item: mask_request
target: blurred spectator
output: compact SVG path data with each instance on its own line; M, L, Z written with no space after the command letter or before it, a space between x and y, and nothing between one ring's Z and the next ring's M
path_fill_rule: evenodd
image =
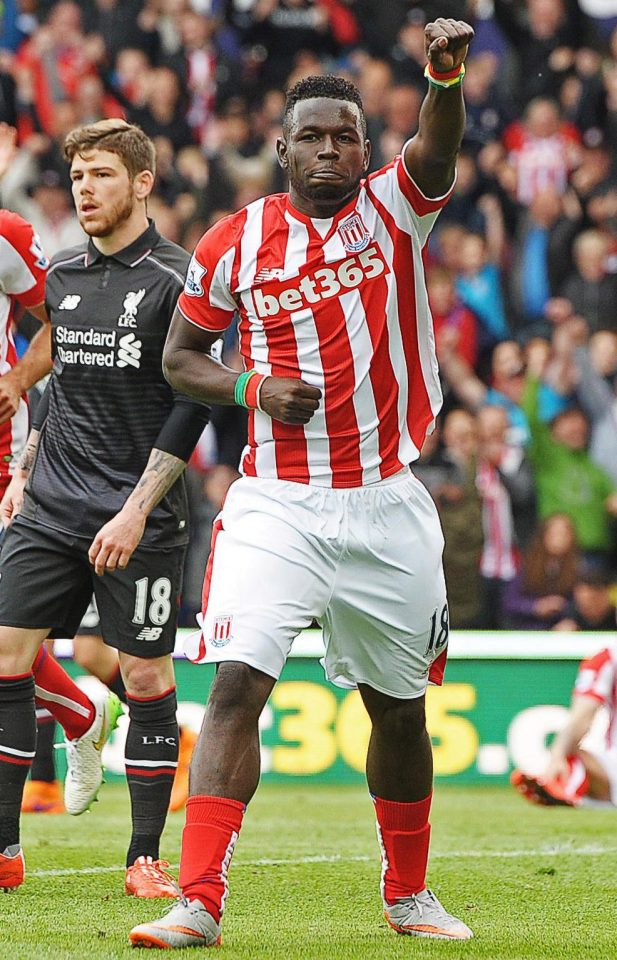
M569 173L580 163L580 136L574 125L562 123L558 105L555 101L547 98L538 98L531 101L526 110L522 121L513 123L505 132L503 140L508 154L508 161L516 175L516 195L518 202L526 206L530 204L538 191L553 188L559 195L566 191Z
M110 82L115 94L125 108L139 108L145 105L148 93L150 62L146 54L142 49L127 47L120 51L116 59L115 68L112 72Z
M501 406L484 406L478 412L477 421L479 442L477 483L482 502L484 544L480 563L483 591L481 622L483 629L498 629L502 626L504 590L517 573L519 547L526 543L535 526L535 493L532 473L521 446L511 446L507 443L508 415Z
M427 268L427 286L431 311L433 319L436 342L440 342L444 331L452 331L456 334L455 353L471 367L475 368L478 357L478 324L475 315L462 302L458 296L453 275L447 268L436 264Z
M479 566L483 543L481 499L476 485L477 432L474 417L464 410L454 410L444 418L442 435L443 445L439 446L439 434L437 430L427 438L420 460L414 467L414 472L424 483L435 500L444 533L444 568L447 585L451 627L457 629L473 629L480 623L481 595Z
M606 569L595 565L584 565L577 573L572 600L564 610L564 617L555 625L554 630L569 631L584 630L591 631L616 631L616 609L611 597L610 589L613 581L611 576Z
M499 69L499 62L494 53L486 51L468 58L466 62L465 89L466 123L464 138L464 147L475 155L485 146L501 137L505 129L515 116L512 104L508 103L496 81Z
M152 139L162 136L170 140L175 151L194 142L193 132L186 119L186 111L184 101L186 97L180 86L179 80L175 73L167 67L161 66L151 71L145 105L128 110L130 122L138 124Z
M473 233L483 234L487 225L483 208L485 185L479 175L478 167L472 154L464 150L459 153L457 164L457 177L451 197L443 211L439 222L440 234L445 225L453 221L464 226ZM503 249L503 238L496 253L500 257Z
M15 64L29 76L33 89L33 98L36 105L36 112L43 130L50 134L54 134L54 106L58 101L76 98L81 80L87 75L96 73L96 66L88 60L85 38L82 28L82 17L79 5L71 0L63 0L52 7L46 23L37 29L30 39L20 47ZM25 129L32 129L30 124Z
M512 445L525 445L529 439L529 426L521 404L525 384L526 368L522 349L516 342L508 340L497 345L493 352L491 362L490 386L486 385L457 354L457 338L444 331L437 344L442 376L459 400L472 410L477 411L486 404L503 407L507 414L508 422L508 442Z
M201 14L187 8L181 15L179 21L179 32L182 45L180 54L174 58L173 65L177 67L184 86L188 93L187 119L196 141L205 142L208 125L218 104L222 104L230 97L241 92L241 73L237 66L221 52L216 42L217 21L213 15Z
M158 59L160 48L160 38L153 19L144 0L95 0L84 5L85 9L84 16L86 30L104 38L107 56L111 64L115 64L122 51L127 48L140 49L148 60L153 62Z
M262 84L269 86L279 86L284 84L292 70L296 53L302 50L309 50L320 56L336 54L340 47L332 30L331 17L335 7L341 5L330 2L313 2L309 0L249 0L241 4L236 0L232 4L236 24L240 27L245 44L249 47L252 59L259 69L259 77Z
M383 60L374 59L360 53L356 52L351 59L356 71L355 81L362 96L367 124L367 135L372 144L377 147L377 154L372 152L370 170L378 169L379 151L379 137L384 129L383 108L387 93L392 83L393 72L390 64Z
M547 187L536 192L528 208L524 208L518 223L512 262L509 273L508 287L515 329L523 336L538 333L550 333L550 326L546 317L546 308L551 297L557 293L567 275L570 256L570 244L582 216L580 205L572 193L561 196L554 187Z
M592 332L599 330L611 330L617 332L617 271L609 272L609 255L611 251L611 240L598 230L585 230L576 237L573 244L574 272L566 279L559 293L570 301L575 312L584 318Z
M409 11L407 18L399 30L396 42L390 53L390 57L393 67L395 77L398 82L411 85L419 89L423 97L425 84L424 73L426 62L424 34L426 16L421 7Z
M564 410L548 424L542 421L538 414L538 397L539 381L529 378L523 400L523 404L531 429L530 458L534 471L540 517L544 518L555 513L563 513L569 516L574 525L580 548L592 556L599 556L608 560L615 546L611 518L617 516L617 488L607 473L595 464L588 455L589 423L581 409L574 407Z
M592 23L583 15L577 0L493 0L495 19L511 44L510 52L514 68L512 86L519 106L524 107L534 98L540 96L557 97L562 82L572 65L575 51L587 43L593 44L597 42Z
M405 142L416 132L422 96L416 87L409 84L395 84L387 91L381 106L382 122L377 132L377 138L374 145L374 154L371 158L371 171L392 160L401 150Z
M37 7L37 0L4 0L0 9L0 50L9 51L14 54L28 37L32 35L38 26Z
M492 247L483 234L468 232L463 239L460 251L460 270L456 279L456 289L463 302L475 313L481 325L484 343L492 344L509 338L509 329L506 316L500 270L502 222L498 204L495 198L488 196L483 197L485 211L489 207L492 216L499 220L499 225L495 225L500 235Z
M183 182L185 190L191 194L193 210L190 216L202 220L208 220L212 211L221 207L232 208L234 197L233 187L220 168L220 163L216 157L208 158L201 149L195 146L189 146L178 152L175 167Z
M556 332L553 341L555 356L553 375L560 389L565 393L575 389L577 401L589 419L591 431L589 449L591 459L606 472L617 487L617 333L600 331L587 340L587 328L582 320L573 319L562 324Z
M466 227L458 222L449 222L446 218L436 230L434 239L429 241L429 255L454 274L458 274L461 269L461 250L463 241L467 234Z
M219 162L222 173L237 191L251 189L255 190L255 195L246 200L236 197L235 206L239 207L263 195L271 189L275 165L270 144L254 132L247 103L239 97L235 97L227 102L218 121L216 134Z
M555 514L544 520L523 555L521 566L515 578L509 582L504 593L503 602L504 617L503 624L507 629L544 630L549 629L560 621L568 603L571 599L576 577L578 554L574 528L570 519L564 515Z

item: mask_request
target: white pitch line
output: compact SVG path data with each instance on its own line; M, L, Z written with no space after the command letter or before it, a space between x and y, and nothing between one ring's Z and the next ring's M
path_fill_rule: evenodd
M594 845L575 847L568 845L556 845L535 849L526 849L495 851L487 850L436 851L432 853L430 859L508 859L548 857L567 855L585 856L617 854L617 846L609 847ZM278 859L262 858L254 860L239 860L234 862L234 867L300 866L304 864L323 863L348 863L377 861L377 857L362 856L318 855L291 859ZM101 866L86 868L71 868L28 871L27 876L37 878L109 874L124 871L125 866ZM171 865L172 869L177 869L177 865Z

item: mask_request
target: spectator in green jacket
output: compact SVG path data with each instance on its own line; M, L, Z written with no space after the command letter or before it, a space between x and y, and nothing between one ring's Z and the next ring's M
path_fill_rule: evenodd
M540 385L538 379L529 379L522 402L531 429L531 441L528 452L534 471L537 486L539 511L541 519L556 513L564 513L572 519L581 551L592 555L607 556L614 550L615 542L613 518L617 516L617 489L607 473L590 459L587 450L589 427L585 414L578 407L570 407L560 413L548 424L541 421L538 415L538 391Z

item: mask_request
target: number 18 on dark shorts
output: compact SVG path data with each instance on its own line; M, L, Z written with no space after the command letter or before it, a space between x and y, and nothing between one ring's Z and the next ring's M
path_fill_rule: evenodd
M125 653L142 658L154 658L168 654L174 650L185 550L184 546L167 549L137 549L125 570L109 571L99 578L87 557L91 540L18 520L8 528L0 555L0 625L32 629L49 628L51 638L70 638L74 636L94 594L100 617L100 632L106 643Z

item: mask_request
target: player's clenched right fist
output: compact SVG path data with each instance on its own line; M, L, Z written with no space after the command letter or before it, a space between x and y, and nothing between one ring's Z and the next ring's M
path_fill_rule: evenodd
M321 390L298 379L269 376L262 383L260 395L260 403L261 409L273 418L289 424L304 424L308 422L318 408L322 394Z

